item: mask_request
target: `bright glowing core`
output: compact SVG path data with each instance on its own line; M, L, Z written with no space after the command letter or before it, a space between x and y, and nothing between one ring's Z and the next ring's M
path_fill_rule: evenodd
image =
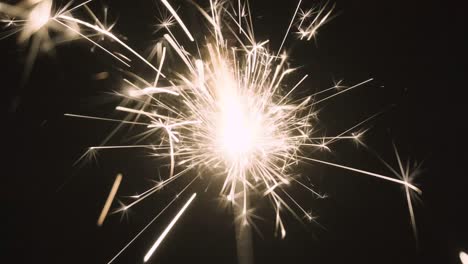
M221 113L220 114L220 123L219 121L220 129L219 139L222 150L229 160L239 162L243 160L247 160L251 153L255 149L255 145L257 134L257 130L245 108L246 108L237 98L233 98L224 105Z
M52 3L51 1L45 1L38 4L37 5L30 13L28 23L31 31L34 32L38 30L48 23L48 22L50 18Z
M216 88L218 100L217 129L216 139L219 150L226 160L231 163L243 166L247 165L257 147L260 131L258 121L255 117L255 112L251 104L252 100L249 96L242 93L242 89L238 89L239 82L236 82L229 68L224 65L218 70L216 78Z

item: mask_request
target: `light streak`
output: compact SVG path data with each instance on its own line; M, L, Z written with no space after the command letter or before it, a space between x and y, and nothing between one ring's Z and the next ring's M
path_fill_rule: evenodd
M336 96L347 92L353 89L361 86L367 83L368 83L374 79L372 78L369 79L357 84L345 89L338 92L334 94L319 100L315 101L314 104L318 104L322 102L330 99Z
M169 232L177 222L178 220L182 215L195 198L196 197L196 193L194 193L181 209L177 214L172 220L155 242L145 255L144 258L144 262L147 262L162 242Z
M61 15L56 18L56 19L60 19L76 23L94 30L97 32L102 34L110 38L115 41L130 52L156 72L159 73L159 70L138 53L129 46L126 44L116 36L109 31L98 27L87 22L65 15ZM165 77L165 75L161 73L160 73L162 77ZM105 51L107 49L101 48Z
M291 21L287 29L280 46L277 52L276 56L278 56L279 55L286 40L289 35L290 30L295 20L297 14L300 8L302 1L303 0L299 0L299 1L297 5L296 9L293 16L292 15Z
M406 181L393 178L379 174L359 169L347 166L334 163L316 159L311 158L307 157L303 157L304 159L315 162L348 170L375 177L378 178L388 181L400 184L406 187L408 187L420 194L423 192L417 187Z
M161 0L161 1L167 8L174 17L181 27L186 34L193 43L194 39L191 34L190 32L185 25L177 13L172 7L166 0Z
M111 263L121 255L137 238L143 234L145 230L151 226L171 205L179 198L181 194L183 194L186 190L197 178L194 178L191 183L190 183L183 189L168 203L166 205L154 218L134 236L118 253L114 255L114 256L107 264ZM135 197L139 199L140 196ZM128 208L124 206L124 209Z
M148 126L152 124L150 123L146 123L127 121L118 119L114 119L99 117L83 115L67 113L63 115L65 116L87 119L103 121L118 122L120 123L141 125Z
M406 163L406 166L404 166L395 144L393 144L394 152L397 160L398 170L393 168L385 161L380 158L379 155L375 153L376 155L382 162L395 176L399 178L403 181L407 183L411 183L414 179L420 172L419 169L420 165L415 164L412 168L408 159ZM405 185L404 184L404 188L410 219L413 232L414 238L416 242L416 246L419 246L418 233L413 205L413 193L408 189L412 186L409 184ZM420 192L417 193L421 194Z
M413 206L412 203L411 194L409 190L409 185L404 185L405 189L405 193L406 195L408 208L410 216L411 224L413 232L414 238L416 239L416 243L418 246L418 235L416 223ZM402 178L405 182L409 182L410 178L409 163L407 163L407 167L404 170L403 165L397 150L396 146L394 144L394 148L397 159L401 174Z
M122 174L118 174L116 177L110 192L107 198L104 206L98 219L97 224L98 226L102 226L106 217L108 213L113 200L116 194L122 179Z

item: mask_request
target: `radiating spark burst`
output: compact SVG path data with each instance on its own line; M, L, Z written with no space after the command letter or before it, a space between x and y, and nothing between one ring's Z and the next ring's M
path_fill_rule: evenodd
M414 228L414 215L409 194L422 192L409 181L407 171L402 170L403 180L311 157L308 153L311 148L330 151L331 144L339 140L349 139L359 143L365 130L360 128L367 119L337 135L317 137L314 130L317 119L316 105L372 81L370 79L349 87L342 86L342 81L337 82L334 86L299 100L292 95L308 76L296 77L296 69L289 66L288 55L283 49L292 27L296 25L301 39L310 40L316 33L318 28L329 20L333 7L324 6L306 11L301 9L302 0L296 7L279 49L275 51L269 48L269 40L258 41L255 36L249 3L240 1L227 2L211 0L207 11L192 2L207 22L209 34L198 36L193 33L173 6L166 0L160 1L170 14L161 19L158 26L167 31L162 41L156 44L151 56L157 55L158 61L154 64L124 42L122 38L111 32L114 26L101 21L87 6L88 2L52 14L50 0L44 0L40 8L34 4L31 10L0 3L0 12L24 18L26 25L20 35L43 38L52 23L87 40L126 66L136 63L132 56L156 72L154 78L148 80L137 74L129 72L124 91L117 94L126 99L115 109L129 114L123 120L72 114L68 116L120 123L119 127L127 124L145 127L142 137L152 136L157 139L151 144L119 146L105 145L107 140L98 146L90 147L82 158L94 157L99 150L139 148L151 149L155 156L166 158L169 162L169 175L149 189L132 197L132 201L122 206L117 212L124 212L190 171L197 171L196 175L170 204L204 173L222 178L221 196L231 202L243 224L248 226L252 217L251 195L261 195L267 197L274 209L276 231L283 237L287 234L281 215L287 210L299 220L303 219L298 212L311 221L315 218L287 192L290 184L296 184L317 195L322 195L300 181L293 169L300 162L314 162L363 174L400 184L405 187ZM185 67L176 69L165 68L167 49L172 49ZM80 6L92 17L92 23L71 16L71 11L76 11ZM128 54L117 53L106 48L105 40L113 41L125 49ZM141 231L113 258L110 263L139 236ZM16 20L7 20L7 25L16 25ZM176 37L178 29L182 30L184 37ZM194 46L195 52L190 52L189 46ZM191 203L192 197L181 212Z

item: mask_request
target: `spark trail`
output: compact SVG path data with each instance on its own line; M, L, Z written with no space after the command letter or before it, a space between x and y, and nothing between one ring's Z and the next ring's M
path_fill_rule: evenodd
M185 211L195 198L196 197L196 193L194 193L181 209L168 225L163 232L144 256L144 262L147 262L162 242L169 232L173 227Z
M113 200L116 194L122 179L122 175L120 174L118 174L115 180L107 199L99 217L97 223L98 226L102 226L110 208Z

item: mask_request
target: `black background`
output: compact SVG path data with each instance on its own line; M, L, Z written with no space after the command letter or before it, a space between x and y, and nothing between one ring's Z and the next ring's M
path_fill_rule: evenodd
M308 177L319 190L330 195L326 200L315 199L298 187L291 187L290 192L320 217L316 220L324 227L314 224L302 225L290 217L285 217L288 235L284 241L273 236L273 214L266 203L260 202L256 213L265 218L256 222L262 233L254 236L255 263L458 263L459 250L468 251L467 187L466 182L464 132L465 113L464 92L466 88L463 50L466 20L459 5L445 1L347 1L337 0L335 18L321 29L315 42L288 41L293 66L304 65L299 72L311 74L300 93L305 94L331 86L333 79L344 79L346 84L353 84L372 77L376 80L352 92L321 105L321 124L331 136L381 110L386 112L365 126L371 129L364 139L366 144L395 166L392 142L397 145L403 157L422 162L423 173L415 180L424 193L415 208L420 244L417 250L411 230L404 192L398 185L349 172L317 165L300 165L297 171ZM91 53L85 40L57 46L54 54L40 55L25 86L20 85L27 48L17 46L14 37L0 41L1 85L5 106L2 128L7 134L4 138L1 192L2 199L1 254L7 263L105 263L150 220L193 175L155 195L132 210L127 219L113 214L100 229L94 224L117 172L125 174L118 195L132 194L150 186L160 164L143 151L124 151L101 152L97 163L77 167L72 165L88 146L98 145L116 125L110 123L67 118L62 115L67 112L114 117L113 108L120 102L108 93L119 89L121 77L117 63L100 51ZM189 190L200 192L198 197L152 258L152 263L237 263L232 212L221 206L217 197L219 185L216 180L207 192L203 192L207 184L206 178ZM113 1L110 10L111 17L119 19L115 31L127 37L130 45L143 53L162 33L152 34L158 10L154 1ZM252 0L258 40L270 39L272 48L278 47L295 7L293 1L270 1ZM389 175L388 170L364 148L344 142L336 144L333 154L314 152L313 156ZM186 193L118 259L116 263L140 263L147 249L190 194ZM199 36L199 20L190 4L178 1L183 16ZM94 80L92 75L109 70L112 76L106 80ZM117 143L133 132L124 129L112 142ZM148 72L144 66L136 64L134 71ZM101 10L103 3L91 3L94 10ZM314 5L312 1L304 1L305 7Z

